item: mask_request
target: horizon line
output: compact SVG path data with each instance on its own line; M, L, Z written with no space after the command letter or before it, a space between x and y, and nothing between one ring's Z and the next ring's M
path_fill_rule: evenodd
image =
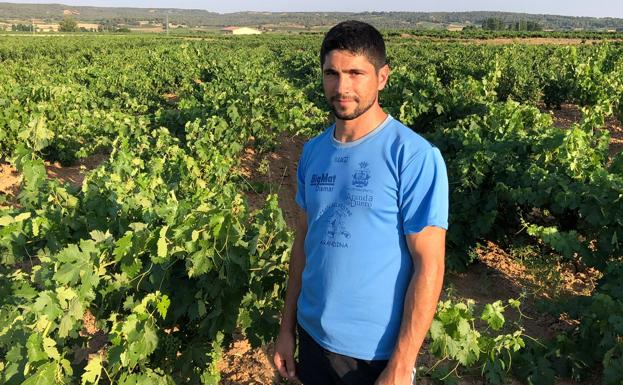
M609 19L623 19L623 17L618 17L606 16L602 17L598 16L584 16L542 13L536 13L496 10L463 10L441 11L437 10L433 11L417 10L419 11L409 10L388 10L344 11L311 10L307 11L287 11L283 10L277 11L245 10L226 12L221 12L200 8L181 8L170 7L166 8L158 7L126 6L119 6L77 5L70 5L56 2L46 3L25 2L19 3L0 1L0 4L23 5L48 6L78 7L89 8L124 9L166 10L202 11L222 15L241 13L262 13L267 14L290 13L325 13L348 14L383 13L387 14L392 13L426 13L430 14L435 13L473 13L496 12L500 13L524 15L543 16L554 16L574 18Z

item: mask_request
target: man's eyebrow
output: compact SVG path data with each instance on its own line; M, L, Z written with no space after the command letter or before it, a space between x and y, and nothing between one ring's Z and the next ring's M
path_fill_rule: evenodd
M354 68L345 69L339 72L356 73L360 73L365 72L367 71L363 68L356 68L358 67ZM328 68L323 69L323 73L336 73L339 71L335 69L330 67Z

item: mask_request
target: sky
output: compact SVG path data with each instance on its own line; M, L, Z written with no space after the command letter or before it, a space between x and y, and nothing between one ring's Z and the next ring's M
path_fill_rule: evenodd
M171 8L203 9L214 12L224 13L241 11L292 12L334 11L353 12L376 11L420 11L424 12L441 11L498 11L519 12L537 14L550 14L574 16L611 17L623 18L623 1L618 0L463 0L328 0L303 1L299 0L238 0L216 1L182 0L155 0L149 1L127 0L56 0L52 1L20 0L7 0L13 3L58 3L72 5L116 7Z

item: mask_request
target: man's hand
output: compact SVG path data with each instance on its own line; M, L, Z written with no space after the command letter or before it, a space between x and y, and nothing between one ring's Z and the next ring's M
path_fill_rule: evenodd
M376 380L375 385L411 385L413 380L413 375L414 375L412 370L405 370L401 371L392 369L388 366L380 375Z
M296 371L295 366L294 353L296 346L296 340L294 334L288 331L281 331L278 336L275 345L275 350L273 360L276 367L282 377L290 379L296 378Z

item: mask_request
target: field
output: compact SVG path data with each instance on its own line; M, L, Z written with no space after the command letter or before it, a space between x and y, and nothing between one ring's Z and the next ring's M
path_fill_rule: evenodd
M8 384L219 384L280 384L267 360L279 322L292 237L296 163L303 143L332 122L321 91L318 57L320 36L273 35L269 36L194 38L151 36L87 36L4 37L0 44L0 382ZM618 41L531 41L507 40L476 41L390 35L387 42L392 74L380 102L389 113L437 145L446 159L452 192L444 295L419 362L420 383L620 384L623 379L623 306L621 244L623 233L623 104L623 48Z

